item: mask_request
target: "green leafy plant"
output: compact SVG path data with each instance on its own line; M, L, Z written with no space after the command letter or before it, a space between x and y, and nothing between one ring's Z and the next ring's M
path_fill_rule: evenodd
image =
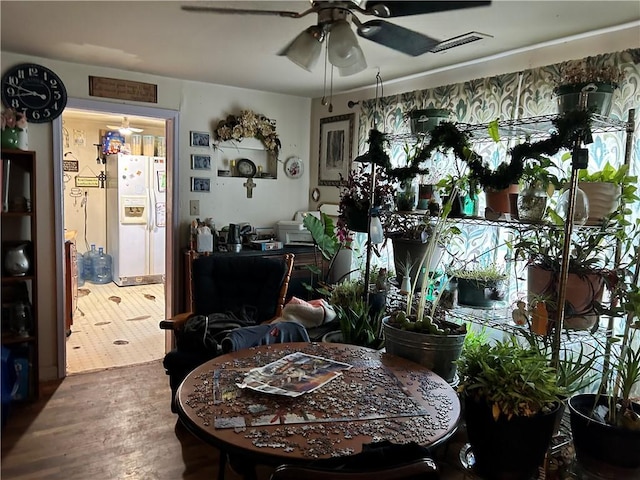
M371 173L370 168L359 164L355 169L351 170L343 186L341 186L339 208L339 215L337 223L337 233L338 239L348 247L351 242L350 230L348 225L350 212L355 211L360 212L366 216L371 208L373 206L383 207L383 209L387 209L392 205L395 191L393 183L382 168L376 166L376 182L373 197L373 205L371 203Z
M334 307L338 318L342 335L342 339L344 343L368 347L377 349L382 347L383 343L381 336L381 323L383 312L372 313L369 306L361 296L346 305L339 305Z
M491 344L476 342L467 343L460 358L457 362L459 376L461 380L458 388L459 392L469 396L475 400L487 402L492 407L493 417L497 420L502 414L510 419L513 415L524 416L531 416L541 412L551 410L566 394L566 390L557 384L557 371L550 366L547 358L537 349L520 344L514 336L508 339Z
M462 268L452 269L448 272L450 276L457 278L477 281L477 282L485 284L494 284L506 280L507 275L503 268L499 267L494 263L488 264L475 264L470 268Z

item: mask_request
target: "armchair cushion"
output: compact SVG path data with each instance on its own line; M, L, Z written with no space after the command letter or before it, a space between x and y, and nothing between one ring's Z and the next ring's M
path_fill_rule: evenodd
M287 267L283 262L265 257L242 257L238 262L238 256L214 256L200 257L193 262L193 290L195 314L207 315L214 312L230 312L237 316L252 320L255 325L275 317L279 306L278 300L281 287L287 271Z

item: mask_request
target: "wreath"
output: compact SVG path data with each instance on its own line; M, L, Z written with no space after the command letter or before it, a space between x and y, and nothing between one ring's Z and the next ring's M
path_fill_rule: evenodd
M240 141L246 138L254 137L258 139L263 143L267 150L275 152L277 157L281 145L280 141L275 130L275 121L268 118L261 114L257 114L250 110L242 110L239 116L232 115L228 115L226 119L219 121L215 131L217 139L222 141L231 140Z
M493 171L482 157L471 149L468 135L451 122L442 122L432 131L429 143L422 147L411 160L408 166L397 168L392 167L389 157L384 150L384 146L388 139L386 135L374 129L370 131L369 141L370 150L356 160L373 162L383 167L386 171L388 176L401 181L425 172L421 164L430 158L435 151L445 152L451 150L458 159L466 162L470 170L470 178L486 189L501 190L518 181L522 175L525 161L529 159L537 160L541 156L552 156L562 149L572 149L576 144L591 139L591 112L584 110L572 110L557 117L552 121L556 130L547 139L535 142L525 142L510 148L511 161L502 163Z

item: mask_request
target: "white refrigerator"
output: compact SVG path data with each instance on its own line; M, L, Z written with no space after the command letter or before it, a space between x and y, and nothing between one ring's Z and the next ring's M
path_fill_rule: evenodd
M118 286L164 283L165 265L166 193L166 165L164 157L153 157L137 155L116 154L107 156L106 167L107 252L112 256L112 266L113 280Z

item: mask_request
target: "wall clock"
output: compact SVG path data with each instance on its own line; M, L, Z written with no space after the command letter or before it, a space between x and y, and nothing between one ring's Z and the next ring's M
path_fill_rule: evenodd
M237 161L236 166L237 171L240 176L252 178L256 175L257 169L255 163L249 159L242 158Z
M28 122L37 123L44 123L49 122L61 115L67 103L67 94L66 89L62 81L54 72L47 68L36 64L26 63L14 66L6 71L1 80L1 95L2 103L7 107L24 113Z

